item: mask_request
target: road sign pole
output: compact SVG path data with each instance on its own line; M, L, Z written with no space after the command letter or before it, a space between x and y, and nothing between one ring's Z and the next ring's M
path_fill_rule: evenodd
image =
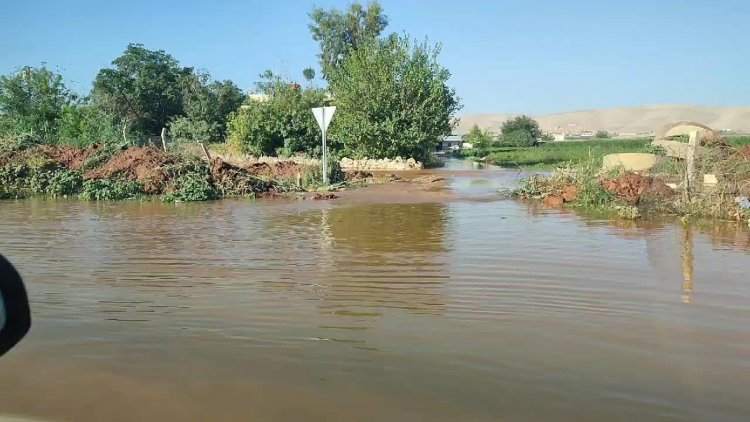
M329 182L328 173L328 166L327 159L328 161L327 146L327 128L336 110L336 106L331 106L329 107L318 107L311 110L317 122L321 129L322 135L322 161L323 181L326 186Z
M326 125L323 125L322 130L322 155L323 177L323 181L324 185L328 185L327 157L327 129ZM322 111L323 121L326 122L325 115L325 107Z

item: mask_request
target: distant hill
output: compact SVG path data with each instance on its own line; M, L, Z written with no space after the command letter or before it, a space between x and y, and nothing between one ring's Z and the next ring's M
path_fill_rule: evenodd
M602 130L619 134L638 133L655 131L664 125L673 122L686 120L702 123L716 130L732 130L738 133L750 133L750 106L736 107L714 107L687 105L652 105L636 107L577 111L539 116L532 116L539 122L542 129L551 132L574 132ZM500 133L500 127L504 121L515 116L514 114L476 114L461 116L460 126L454 130L454 134L465 134L475 123L483 128L489 128L496 133Z

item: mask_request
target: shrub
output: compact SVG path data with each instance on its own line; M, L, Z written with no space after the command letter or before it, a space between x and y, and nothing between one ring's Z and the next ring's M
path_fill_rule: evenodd
M266 101L251 100L240 109L230 115L228 126L228 135L231 144L240 146L244 152L256 155L264 155L304 153L310 156L319 157L322 152L319 129L310 108L322 106L326 94L321 90L309 88L301 90L297 85L281 79L268 72L264 76L264 81L258 84L269 97Z
M119 142L122 138L121 132L114 120L100 109L88 104L74 104L68 105L63 108L59 126L59 131L58 138L59 142L80 147L86 147L96 143L110 143Z
M474 149L486 149L490 148L493 142L494 138L492 134L489 129L481 129L477 124L473 125L468 134L464 135L462 140L463 142L472 144Z
M162 201L169 202L202 201L215 199L219 197L219 193L212 184L211 172L207 165L198 159L184 157L180 164L169 169L172 177L172 185L162 197Z
M516 147L528 147L537 145L537 140L532 135L529 131L520 129L507 133L504 132L501 138L500 144L503 146Z
M6 199L23 198L30 195L56 196L69 196L80 192L83 182L81 173L64 168L58 168L49 160L40 155L30 157L24 162L7 164L0 168L0 199Z
M522 115L508 120L503 123L501 131L503 136L514 132L523 131L528 133L531 138L535 140L542 137L542 132L537 121L530 117L525 115Z
M83 182L83 189L81 195L82 199L95 200L122 200L135 198L143 194L143 189L137 182L133 181L118 179L97 179L93 180L87 180Z
M218 139L222 136L222 128L220 124L216 123L210 123L203 120L192 120L186 117L176 117L169 125L171 138L178 142L187 142L191 141L202 142L209 142Z

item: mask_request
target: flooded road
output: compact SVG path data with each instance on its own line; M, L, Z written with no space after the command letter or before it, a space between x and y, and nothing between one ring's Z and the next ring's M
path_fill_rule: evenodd
M500 199L496 189L512 186L521 175L512 171L463 169L464 162L443 169L452 199L435 196L389 201L387 195L366 202L357 196L334 201L220 201L200 204L114 203L33 200L0 202L0 249L24 275L32 301L34 324L27 340L0 360L0 414L64 421L202 420L669 420L673 421L746 420L750 410L750 234L739 227L718 225L708 230L671 223L629 223L587 219L571 213Z

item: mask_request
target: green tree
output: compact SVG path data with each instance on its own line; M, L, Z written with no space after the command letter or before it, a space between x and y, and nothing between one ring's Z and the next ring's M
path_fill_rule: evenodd
M508 120L503 123L501 131L500 144L504 146L511 146L522 147L535 146L543 136L542 132L537 121L527 115L522 115Z
M369 41L378 38L388 23L388 18L383 13L382 6L376 1L370 1L366 8L356 2L349 5L345 12L337 9L326 10L321 8L315 8L309 15L311 22L309 26L313 39L320 44L320 57L323 76L328 80L332 69L338 68L349 53Z
M230 142L246 152L257 155L264 155L304 153L313 156L320 156L321 150L318 126L310 109L319 106L324 102L326 95L324 91L310 88L302 89L296 83L285 80L268 71L261 75L261 80L255 85L269 97L264 100L250 100L240 109L230 115L228 129Z
M609 133L606 131L600 130L595 133L595 138L600 139L606 139L610 137Z
M316 74L315 70L313 68L309 67L303 70L303 75L305 79L309 82L310 82L315 78Z
M144 134L158 134L172 118L183 114L183 100L184 86L183 79L193 73L191 68L182 68L176 59L162 50L154 51L146 49L140 44L129 44L123 54L112 62L113 67L100 70L94 81L92 97L96 104L106 112L126 122L133 131Z
M451 73L436 61L441 47L431 47L426 43L414 43L405 37L391 37L385 40L372 40L352 51L339 67L331 69L329 84L338 111L331 128L331 137L342 143L346 154L376 158L402 156L425 160L440 139L451 133L455 112L461 108L454 90L446 85Z
M64 108L74 100L74 96L69 92L64 83L61 75L50 70L43 66L39 68L29 67L24 67L9 75L0 76L0 133L9 134L32 133L46 141L54 140L58 136L58 131Z
M528 147L533 146L537 144L537 139L533 137L529 131L522 129L518 129L507 133L502 134L500 143L502 146L519 147Z
M95 143L107 143L119 141L122 135L115 119L100 109L89 102L85 100L77 103L64 106L60 120L58 138L60 142L71 145L82 146L88 146Z
M503 134L508 134L517 131L525 131L534 139L541 138L542 132L537 121L529 116L521 115L507 121L503 123L501 130Z
M226 139L227 122L229 115L240 107L246 97L242 90L231 81L211 81L210 75L204 73L187 75L183 79L184 88L183 97L183 106L185 115L173 118L169 125L171 136L179 140L184 140L204 142L214 142Z
M482 129L477 125L475 124L466 135L463 136L463 142L472 144L475 149L485 150L489 149L492 145L494 138L493 134L487 129Z

